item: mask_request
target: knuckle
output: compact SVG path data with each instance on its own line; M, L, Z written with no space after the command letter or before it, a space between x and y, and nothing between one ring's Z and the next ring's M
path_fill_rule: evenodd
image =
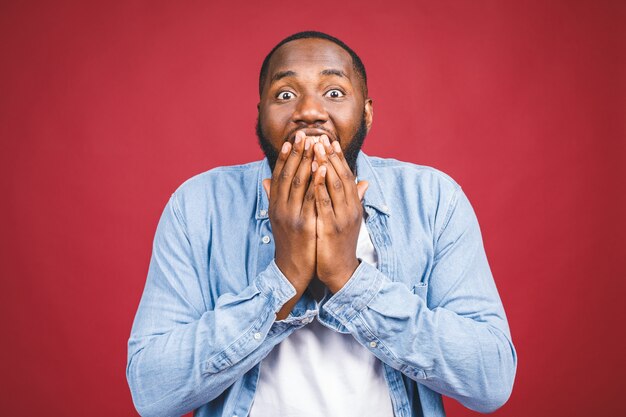
M341 189L343 185L341 181L341 180L338 179L334 181L332 185L334 189L339 190L337 189Z
M331 202L330 198L326 197L322 197L324 198L321 198L320 202L322 205L322 206L326 207L331 205Z
M306 225L302 218L297 218L292 221L292 226L295 231L300 232L304 231Z
M296 175L292 180L292 186L297 187L298 187L302 184L302 180L300 176Z
M345 171L340 175L346 180L354 180L354 175L349 171Z

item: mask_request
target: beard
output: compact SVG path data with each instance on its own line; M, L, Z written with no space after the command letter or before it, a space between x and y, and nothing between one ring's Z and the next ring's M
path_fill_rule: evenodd
M366 126L364 114L362 114L359 126L348 145L345 149L342 148L346 161L352 172L356 175L356 164L357 158L362 146L367 133L367 126ZM258 117L257 116L256 132L260 146L269 163L271 171L273 172L279 155L279 149L275 148L269 139L264 136L262 126ZM338 136L339 144L343 143Z

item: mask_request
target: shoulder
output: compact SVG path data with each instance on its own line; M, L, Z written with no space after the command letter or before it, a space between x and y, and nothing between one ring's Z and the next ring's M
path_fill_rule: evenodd
M222 205L226 202L233 204L243 203L256 195L257 185L260 170L265 162L262 160L239 165L223 166L214 168L189 178L176 189L172 196L172 202L185 218L189 214L210 211L218 204Z
M175 192L175 194L184 195L202 192L208 188L225 182L237 182L257 176L261 165L265 161L256 161L238 165L216 167L192 177L187 180L180 185Z
M385 158L368 156L367 159L373 171L385 188L392 185L403 188L410 187L415 191L432 193L437 194L454 194L460 191L461 187L453 178L444 172L434 167L407 162L391 158Z

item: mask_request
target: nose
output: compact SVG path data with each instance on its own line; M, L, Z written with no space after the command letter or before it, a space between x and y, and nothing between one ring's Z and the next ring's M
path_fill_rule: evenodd
M316 125L325 123L328 119L328 114L320 98L310 95L303 95L300 99L293 114L293 122L299 124Z

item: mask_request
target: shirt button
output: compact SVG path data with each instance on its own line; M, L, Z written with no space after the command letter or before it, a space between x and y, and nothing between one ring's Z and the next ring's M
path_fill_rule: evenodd
M377 347L377 343L375 341L371 341L369 344L369 345L371 348L375 348Z
M267 211L265 210L260 210L260 214L261 216L265 216L267 213Z
M262 237L262 241L264 244L268 244L270 241L271 240L269 236L267 235L265 235Z
M254 339L258 341L259 340L260 340L262 335L260 335L262 334L258 332L254 334L253 337Z

